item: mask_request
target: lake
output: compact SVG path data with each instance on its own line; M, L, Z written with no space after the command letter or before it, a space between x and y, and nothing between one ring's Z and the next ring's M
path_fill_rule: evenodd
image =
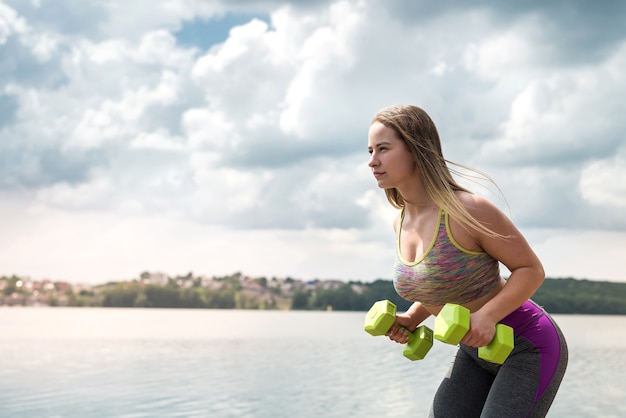
M7 417L329 417L425 417L432 398L456 347L437 342L424 360L412 362L402 356L402 347L383 337L373 337L363 331L364 312L341 312L80 308L0 308L0 417ZM568 370L549 417L626 417L626 316L555 315L568 340L570 359Z

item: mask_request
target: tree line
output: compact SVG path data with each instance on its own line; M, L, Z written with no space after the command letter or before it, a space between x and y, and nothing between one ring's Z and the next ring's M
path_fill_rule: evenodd
M149 285L142 288L136 284L117 284L106 287L101 294L101 306L110 307L206 308L227 309L279 309L310 310L367 311L376 300L387 299L391 301L401 310L407 309L410 303L397 295L391 281L381 279L370 283L348 282L332 288L315 287L311 288L301 287L288 296L281 295L277 292L270 298L263 298L242 291L241 287L233 284L217 289L211 289L199 287L179 288L170 284L165 286ZM622 315L626 314L626 283L568 279L547 279L531 298L552 314L593 314Z
M251 278L238 273L223 277L203 278L195 277L191 274L169 278L163 283L154 283L149 280L149 273L144 273L139 279L108 283L78 290L63 282L49 283L38 290L28 290L19 277L0 277L0 305L29 305L113 307L218 309L254 309L367 311L375 301L385 299L392 301L400 311L407 309L411 303L397 296L391 280L380 279L372 282L328 280L305 281L289 278L283 279ZM626 282L593 281L569 278L555 279L548 278L531 298L552 314L591 314L626 315Z

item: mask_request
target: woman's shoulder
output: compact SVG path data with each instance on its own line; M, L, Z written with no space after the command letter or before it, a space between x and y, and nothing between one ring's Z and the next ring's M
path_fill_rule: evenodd
M482 243L486 237L490 239L497 238L518 236L519 234L511 219L491 201L485 197L470 193L462 192L456 195L460 202L470 215L487 229L482 231L473 230L471 234L479 243L483 247Z
M494 203L488 199L479 195L464 191L459 191L455 193L458 200L471 215L478 220L487 220L493 216L500 216L502 213Z

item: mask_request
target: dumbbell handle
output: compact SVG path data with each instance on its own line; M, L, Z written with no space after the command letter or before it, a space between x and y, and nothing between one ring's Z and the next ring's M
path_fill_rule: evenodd
M375 302L366 315L364 327L365 331L374 336L387 334L396 320L396 306L391 302L387 300ZM432 346L433 340L433 331L426 326L422 325L413 332L408 331L405 327L400 327L407 332L409 340L405 346L403 352L404 356L412 360L418 360L424 358Z

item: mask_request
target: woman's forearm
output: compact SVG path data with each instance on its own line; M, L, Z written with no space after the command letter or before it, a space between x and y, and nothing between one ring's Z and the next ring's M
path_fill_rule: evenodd
M494 322L498 322L515 310L531 297L543 282L545 277L542 266L537 267L521 267L512 272L504 287L495 297L487 302L480 310L484 314L491 318Z
M406 313L411 319L413 323L416 327L429 317L432 314L419 302L414 302L409 308Z

